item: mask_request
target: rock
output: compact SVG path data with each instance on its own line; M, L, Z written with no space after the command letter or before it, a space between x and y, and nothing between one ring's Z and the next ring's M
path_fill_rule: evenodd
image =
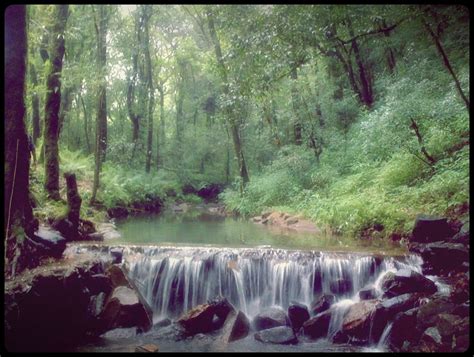
M423 352L434 352L439 351L442 347L442 339L440 334L437 328L435 327L431 327L427 329L426 329L422 335L420 340L421 350Z
M375 311L376 307L379 302L378 300L366 300L354 304L350 306L348 311L344 316L341 332L350 337L352 341L365 342L369 342L369 337L371 322L371 318Z
M423 215L418 215L416 218L414 227L412 232L411 241L418 242L432 242L437 241L444 240L448 238L454 234L449 225L447 221L447 218L431 216Z
M327 310L311 318L303 323L303 331L304 335L309 337L313 339L316 339L327 336L329 325L331 318L332 312L331 310Z
M123 248L115 247L116 248L111 248L110 251L109 251L113 258L112 264L119 264L122 262L123 252Z
M285 326L289 325L288 319L284 310L279 307L270 307L255 316L253 323L254 328L258 331L275 327L280 326Z
M219 297L208 303L199 305L190 310L182 315L177 321L184 329L187 335L194 335L198 333L206 333L219 328L224 324L228 314L235 311L234 307L224 298Z
M416 330L416 317L418 310L417 308L413 308L407 311L400 312L394 317L392 328L390 333L388 342L391 349L392 350L397 352L402 350L402 345L406 342L412 343L417 342L421 335L421 331Z
M331 281L330 284L330 289L332 293L339 295L348 294L346 293L351 293L353 288L352 283L352 281L348 279L336 279L338 280Z
M103 310L105 303L106 294L103 292L101 292L97 295L91 296L90 300L89 311L92 316L96 317L100 315L100 314Z
M420 294L410 294L406 293L408 294L403 294L384 301L378 304L374 313L371 331L373 340L378 340L380 337L387 322L393 319L398 313L406 311L411 309L415 307L418 303L420 298Z
M271 211L267 211L269 212L265 212L261 214L262 219L265 219L269 217L272 213Z
M197 195L202 198L207 202L209 202L216 201L218 196L222 191L223 190L223 186L219 184L209 184L205 186L198 190Z
M459 317L455 315L451 314L441 313L443 314L438 315L437 319L436 326L443 340L451 342L453 334L457 331L456 330L457 324L459 320Z
M324 294L318 298L319 299L311 303L311 313L314 315L318 314L324 311L329 309L332 304L334 303L335 299L334 295L328 294Z
M371 287L367 287L362 289L358 292L360 300L368 300L375 299L376 297L376 292L375 288Z
M252 218L252 221L256 223L258 223L262 221L262 217L260 216L256 216Z
M166 319L163 319L154 324L153 327L154 330L157 330L164 327L171 325L172 322L171 321L169 318L164 318Z
M305 321L309 320L310 316L308 310L308 309L305 305L295 302L291 302L289 307L288 308L288 317L290 321L291 325L296 333L300 329Z
M144 331L148 331L152 325L152 313L149 306L144 305L138 295L138 292L126 286L118 286L113 291L99 317L101 322L102 327L105 331L116 328L127 327L137 327Z
M159 351L159 347L157 345L153 344L144 344L146 345L137 346L135 350L135 352L157 352Z
M416 324L418 329L422 331L429 327L434 326L438 317L442 313L451 313L454 309L457 306L447 298L445 297L434 299L423 305L419 307L417 315L417 320Z
M99 292L104 292L106 296L107 295L111 292L112 288L112 283L110 279L107 275L103 274L94 274L90 276L90 278L87 283L88 288L93 296L94 295L101 293Z
M390 272L385 275L382 281L381 288L384 292L384 296L391 297L407 293L421 292L428 294L432 294L436 292L437 288L434 282L426 278L422 275L410 269L402 269L394 273Z
M97 241L103 241L104 239L104 233L100 232L93 232L95 233L91 233L86 236L86 240Z
M465 317L469 316L470 310L470 304L467 302L465 302L455 307L452 313L461 317Z
M457 233L451 238L451 242L456 243L460 243L464 245L470 244L469 243L470 239L469 238L469 234L470 230L469 229L469 222L468 222L464 224L463 224L458 233Z
M290 218L286 220L286 224L289 225L295 224L298 223L299 220L298 219L293 217L294 218Z
M233 311L229 313L218 337L213 344L212 351L225 351L228 343L247 337L250 330L250 324L249 320L245 314L241 311L237 312Z
M116 265L111 265L106 271L106 275L110 280L113 288L120 286L125 286L131 288L131 285L124 272L120 266Z
M100 336L104 338L117 339L122 339L134 337L137 335L137 331L136 327L131 327L133 328L118 328L108 331Z
M279 326L257 332L254 336L256 340L266 343L281 344L296 344L298 341L296 336L292 328L285 326Z

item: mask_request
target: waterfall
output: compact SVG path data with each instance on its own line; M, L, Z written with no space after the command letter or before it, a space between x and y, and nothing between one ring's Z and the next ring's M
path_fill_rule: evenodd
M381 277L387 272L409 267L420 272L421 261L410 255L403 257L377 257L366 254L284 250L280 249L263 248L168 247L124 246L124 258L132 279L137 282L142 294L147 300L157 316L175 318L196 305L204 303L219 295L225 297L237 308L243 310L248 316L253 316L266 307L277 305L286 309L292 301L298 301L309 306L314 299L325 292L336 296L335 315L331 322L332 329L336 332L350 303L358 301L358 291L365 286L378 287Z
M388 323L384 329L384 330L377 345L377 349L381 351L385 350L385 349L387 346L388 339L393 325L393 322L389 322L391 323Z

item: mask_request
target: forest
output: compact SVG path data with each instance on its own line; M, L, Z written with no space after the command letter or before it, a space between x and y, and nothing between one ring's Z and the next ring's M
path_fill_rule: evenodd
M413 239L420 214L446 219L455 234L469 220L469 115L470 111L469 74L469 8L459 5L328 5L113 5L60 4L54 5L16 5L8 7L5 14L4 221L4 273L9 280L42 263L37 233L46 226L55 228L69 241L92 235L100 224L141 213L159 213L166 207L200 206L211 201L228 216L265 223L274 212L282 212L302 222L307 222L331 237L347 237L365 244L393 244L404 250Z

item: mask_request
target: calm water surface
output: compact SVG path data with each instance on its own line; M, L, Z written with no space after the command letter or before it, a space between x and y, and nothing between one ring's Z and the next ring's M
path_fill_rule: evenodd
M344 236L334 236L322 234L299 232L256 224L242 218L222 217L199 210L193 210L188 212L175 214L169 212L165 212L159 215L136 216L115 222L122 236L113 243L124 243L150 245L161 245L166 244L194 246L251 247L266 246L274 248L312 250L327 250L361 252L369 252L391 254L405 254L405 250L388 242L379 240L371 242Z

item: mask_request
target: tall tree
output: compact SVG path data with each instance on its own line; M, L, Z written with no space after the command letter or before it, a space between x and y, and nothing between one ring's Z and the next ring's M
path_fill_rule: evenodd
M61 73L65 48L65 42L64 35L68 14L68 5L54 5L54 20L51 31L50 53L50 69L47 78L47 91L45 103L44 138L45 172L45 181L44 186L50 199L56 200L60 200L59 189L59 170L58 147L59 130L60 126L59 119L59 112L61 100Z
M242 180L242 184L245 185L249 182L249 177L245 160L242 147L238 124L236 117L235 111L231 106L227 105L226 108L226 116L230 129L234 145L235 152L239 167L239 173ZM229 82L227 71L222 53L220 41L217 35L214 23L214 16L212 10L209 8L207 13L208 27L211 39L214 46L215 54L223 86L222 88L224 95L230 97ZM241 187L241 192L243 189L242 185Z
M146 163L146 173L150 172L151 164L152 151L153 129L154 96L153 74L151 58L150 53L150 33L149 29L150 25L150 18L152 13L152 9L151 5L142 5L142 15L144 19L144 38L145 66L145 74L148 92L147 95L147 113L148 131L147 140Z
M21 268L21 256L25 249L26 239L25 234L31 236L36 229L29 197L29 154L25 118L26 111L24 100L27 48L26 21L26 5L10 5L5 12L5 35L4 94L5 140L4 147L5 153L4 198L5 260L5 270L6 276L14 276Z
M97 191L99 187L99 176L102 164L105 159L107 144L107 119L106 74L107 51L106 40L107 36L108 14L108 7L104 5L100 5L98 8L98 20L95 16L95 24L97 39L97 62L99 82L98 88L97 107L96 130L95 161L95 165L93 189L91 199L91 203L95 203L96 199ZM95 15L94 7L92 7L94 14Z

